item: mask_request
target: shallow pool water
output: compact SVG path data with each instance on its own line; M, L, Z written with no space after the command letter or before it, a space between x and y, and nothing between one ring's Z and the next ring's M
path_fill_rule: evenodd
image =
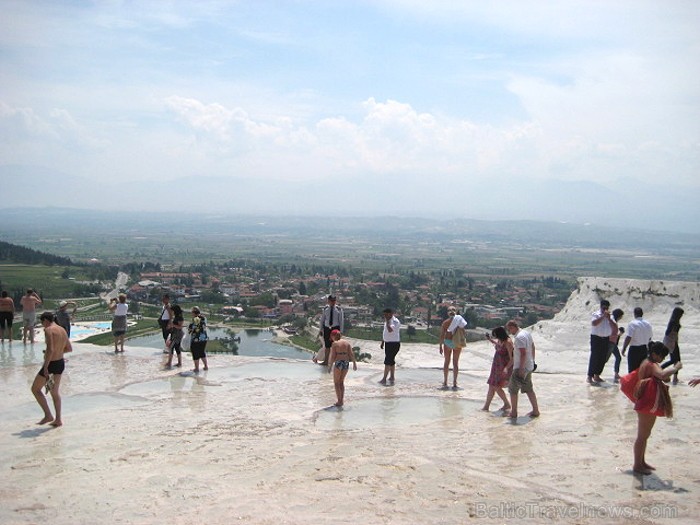
M315 423L317 427L324 429L347 430L358 430L377 427L398 427L429 423L442 427L449 426L452 420L459 422L463 418L471 417L479 410L480 402L459 398L439 397L391 397L350 400L341 410L335 407L328 407L319 411L315 415Z
M236 331L234 335L237 339L238 351L236 355L247 356L272 357L310 360L311 354L291 346L277 344L272 341L274 334L268 330L248 329ZM161 332L154 334L132 338L126 341L126 346L157 349L162 349L164 345ZM232 337L227 329L219 328L209 328L208 333L210 339Z

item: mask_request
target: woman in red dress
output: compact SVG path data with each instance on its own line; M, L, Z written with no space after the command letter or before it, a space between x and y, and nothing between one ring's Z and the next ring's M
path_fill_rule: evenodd
M500 326L492 330L493 339L487 332L486 337L495 347L495 352L492 363L490 375L487 381L489 387L485 404L482 410L488 411L492 400L496 393L503 400L504 404L501 408L505 415L510 411L511 406L503 389L507 385L512 372L513 356L513 345L504 327Z
M639 368L621 379L621 389L633 403L638 416L638 426L637 437L633 446L634 458L633 472L640 474L647 475L656 469L645 461L645 454L647 442L656 420L657 416L673 417L673 409L668 387L665 383L672 375L682 368L680 361L664 371L659 365L668 354L668 350L660 341L650 343L648 358L643 361Z

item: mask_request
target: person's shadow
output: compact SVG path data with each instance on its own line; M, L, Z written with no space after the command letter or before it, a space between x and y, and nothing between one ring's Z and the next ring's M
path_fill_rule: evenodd
M654 471L651 474L645 475L635 472L629 468L626 472L632 476L637 489L647 491L667 491L675 493L686 493L690 491L681 487L674 487L673 480L662 480Z
M40 427L32 429L28 429L12 434L24 439L29 438L34 438L38 437L43 434L52 430L55 430L55 427L51 426L43 426L45 427Z

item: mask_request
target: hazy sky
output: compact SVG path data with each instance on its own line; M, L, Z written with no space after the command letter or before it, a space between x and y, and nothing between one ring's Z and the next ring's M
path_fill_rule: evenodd
M0 176L7 191L1 207L18 206L19 192L31 191L31 203L101 208L94 190L119 194L125 208L173 209L173 201L214 211L367 214L383 213L635 223L697 230L700 214L700 2L692 0L472 1L464 0L126 1L0 0ZM46 190L42 176L65 180L82 188L69 195ZM153 188L179 189L154 199Z

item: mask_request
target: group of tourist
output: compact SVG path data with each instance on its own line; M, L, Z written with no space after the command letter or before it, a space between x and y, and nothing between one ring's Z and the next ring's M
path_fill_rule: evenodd
M206 318L196 305L191 308L192 319L185 332L184 323L184 313L181 306L171 303L169 294L164 294L161 299L161 311L158 318L158 322L164 342L164 353L168 354L168 359L165 366L169 369L173 367L173 357L177 356L176 368L182 367L182 349L191 351L194 367L192 371L196 374L200 372L200 360L204 371L208 370L206 347L208 339L207 324ZM114 313L112 328L115 339L115 353L123 352L123 342L126 331L126 314L128 307L122 310L123 314L118 310L119 305L126 303L126 294L119 294L118 300L112 299L110 303L110 308Z
M605 381L600 376L610 355L615 355L614 382L621 383L621 391L633 402L638 419L637 435L633 448L634 463L633 471L639 474L647 475L656 469L646 462L645 455L647 443L656 420L657 416L673 417L673 408L667 384L672 375L674 384L678 383L678 372L682 367L678 338L681 326L679 322L685 311L679 307L673 309L662 341L653 341L653 330L651 325L644 317L644 313L641 307L634 308L634 320L629 322L626 332L619 324L624 314L620 308L610 312L610 301L602 299L598 310L592 314L590 344L590 354L587 378L588 384L597 385ZM621 377L619 373L620 360L627 353L628 374ZM621 352L618 347L622 334L626 334ZM698 384L695 380L690 382L691 386ZM668 355L668 361L662 363Z
M55 427L62 426L60 383L65 367L64 354L73 350L69 339L71 320L78 306L72 301L61 301L56 312L45 311L40 315L40 322L44 331L46 348L44 352L44 361L30 389L45 415L37 424L50 424ZM206 319L197 306L191 307L192 319L185 336L183 311L180 305L170 305L169 297L165 295L162 300L163 306L159 321L169 358L166 367L172 367L173 354L177 354L177 367L181 366L181 344L184 337L188 337L194 363L194 373L198 373L201 359L204 370L208 370L208 365L205 348L208 339ZM128 311L125 294L110 299L108 306L113 315L112 325L115 353L124 353L124 340L127 329L126 319ZM43 302L33 290L28 290L22 301L25 323L24 343L28 337L30 342L34 343L35 307ZM0 305L2 314L0 323L2 342L8 329L11 342L12 319L14 315L14 304L3 290ZM51 396L54 407L54 415L50 409L44 391ZM71 305L73 309L72 314L67 311ZM11 316L6 315L10 311Z
M34 344L34 327L36 323L36 307L42 304L40 296L32 289L27 289L26 294L21 297L20 302L22 309L22 338L24 344L28 341ZM9 297L7 291L0 292L0 341L4 341L6 337L9 342L12 343L12 330L15 311L15 305L13 299Z
M498 327L485 336L496 346L489 377L487 397L483 410L488 411L495 393L503 400L502 413L514 420L518 418L518 396L520 392L526 394L532 406L528 416L537 418L540 414L537 399L532 382L532 373L535 369L535 345L529 332L519 327L518 322L510 320L505 327ZM334 369L334 382L337 398L336 406L343 407L345 389L344 382L351 361L356 371L355 355L347 341L341 340L344 321L343 311L337 304L337 298L330 294L321 315L318 335L323 341L323 347L312 360L328 367L329 372ZM452 363L452 390L458 390L459 361L462 349L466 346L466 332L467 322L452 305L447 311L448 316L441 326L439 341L439 352L444 357L442 389L448 389L449 368ZM384 323L380 347L384 352L384 371L379 383L386 386L395 384L396 357L400 349L400 323L391 308L383 310ZM506 386L510 394L510 402L503 391ZM514 337L514 344L510 340L509 333Z
M682 368L679 346L680 320L685 312L679 307L674 308L662 341L653 341L653 330L640 307L634 308L634 320L628 323L626 331L620 324L625 313L620 309L610 310L610 301L603 299L591 318L590 352L587 381L591 386L605 382L601 375L610 356L615 355L614 382L621 384L621 390L633 403L638 416L638 430L633 449L635 474L650 474L654 469L645 459L647 442L658 416L672 417L673 407L666 383L672 377L675 384L678 380L678 371ZM512 320L484 335L495 349L488 381L488 389L482 410L488 411L496 394L504 403L498 411L514 420L518 418L518 399L521 392L526 394L532 407L529 417L538 417L540 413L531 375L535 369L535 345L530 333ZM43 364L32 384L31 391L45 415L38 423L62 426L61 412L60 381L65 367L64 354L72 351L69 335L72 314L67 311L70 306L76 311L77 305L71 301L60 301L58 311L41 313L40 321L45 333L46 348ZM192 320L185 331L183 310L179 305L171 305L169 295L163 295L159 322L168 358L166 367L171 368L174 355L178 355L175 367L182 367L182 346L186 338L194 363L193 373L199 373L201 360L204 370L209 370L205 348L208 340L206 319L197 306L191 308ZM319 337L323 339L323 349L314 359L333 373L337 407L344 406L345 386L344 382L351 364L357 370L356 356L348 341L343 340L344 316L335 296L330 294L320 317ZM468 322L451 306L447 318L441 326L438 348L444 359L442 389L448 389L449 368L452 364L452 388L458 390L459 359L466 342L465 330ZM400 322L391 308L383 311L384 320L381 347L384 351L384 369L380 384L393 386L395 379L396 357L400 349ZM123 353L128 307L125 294L120 294L109 301L109 309L113 314L112 328L115 353ZM34 342L34 326L37 306L43 304L39 295L29 288L21 301L23 309L23 341ZM6 332L11 332L15 303L2 291L0 299L0 338L4 341ZM621 360L627 354L628 374L621 376L619 372ZM52 396L55 414L51 413L44 390ZM693 386L700 384L700 379L693 379L688 383ZM624 334L624 341L620 352L619 342ZM506 397L505 387L511 398Z

